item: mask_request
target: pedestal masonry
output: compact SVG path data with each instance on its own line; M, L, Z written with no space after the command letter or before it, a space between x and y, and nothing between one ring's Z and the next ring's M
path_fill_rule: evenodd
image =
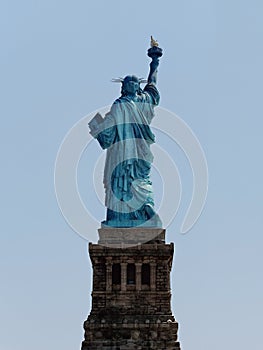
M165 230L155 228L115 228L101 228L99 232L100 239L98 244L89 244L89 252L92 263L93 273L92 308L91 312L84 324L85 334L85 339L82 344L82 350L115 349L113 350L138 349L180 350L180 344L177 340L178 324L171 312L171 297L170 278L174 249L173 243L165 244Z

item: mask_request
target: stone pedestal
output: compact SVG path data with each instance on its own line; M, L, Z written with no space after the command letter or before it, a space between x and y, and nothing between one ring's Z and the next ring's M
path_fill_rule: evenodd
M145 228L108 229L104 228L99 230L99 244L89 244L89 252L93 268L92 310L84 324L85 334L85 339L82 344L82 350L96 350L100 349L111 350L137 349L180 350L180 344L177 339L178 324L172 315L170 302L171 300L170 277L174 248L173 243L165 244L165 230L161 229Z

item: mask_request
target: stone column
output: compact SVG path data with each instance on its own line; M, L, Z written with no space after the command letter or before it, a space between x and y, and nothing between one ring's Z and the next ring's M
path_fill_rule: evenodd
M106 291L112 291L112 262L108 261L106 263Z
M156 291L156 263L152 262L150 264L150 290L154 291L155 289Z
M135 263L136 269L136 290L141 290L141 265L142 267L141 263Z
M127 263L121 263L121 291L126 291L127 279Z

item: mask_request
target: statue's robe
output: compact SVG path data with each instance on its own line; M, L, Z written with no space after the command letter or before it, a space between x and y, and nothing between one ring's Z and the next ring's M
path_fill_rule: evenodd
M147 84L143 90L133 99L123 96L116 100L95 132L91 132L98 141L103 149L107 149L106 161L104 170L105 202L107 209L107 218L104 224L109 226L118 227L129 227L141 225L148 226L161 226L160 220L154 209L154 204L152 186L150 179L150 172L153 156L149 146L155 142L155 137L150 128L150 124L154 115L154 108L159 102L160 96L155 84Z

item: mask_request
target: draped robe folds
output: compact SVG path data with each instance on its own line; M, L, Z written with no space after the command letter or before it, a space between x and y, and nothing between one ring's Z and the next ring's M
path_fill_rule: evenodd
M155 84L147 84L145 88L134 99L124 96L122 96L114 102L109 113L107 113L96 129L90 132L98 141L103 149L107 149L106 159L104 171L105 200L105 204L107 208L107 218L102 224L114 227L132 227L140 225L147 226L161 226L161 222L154 210L154 204L152 186L150 179L150 172L153 156L149 146L155 142L155 138L149 126L154 115L154 106L158 105L159 101L159 94Z

